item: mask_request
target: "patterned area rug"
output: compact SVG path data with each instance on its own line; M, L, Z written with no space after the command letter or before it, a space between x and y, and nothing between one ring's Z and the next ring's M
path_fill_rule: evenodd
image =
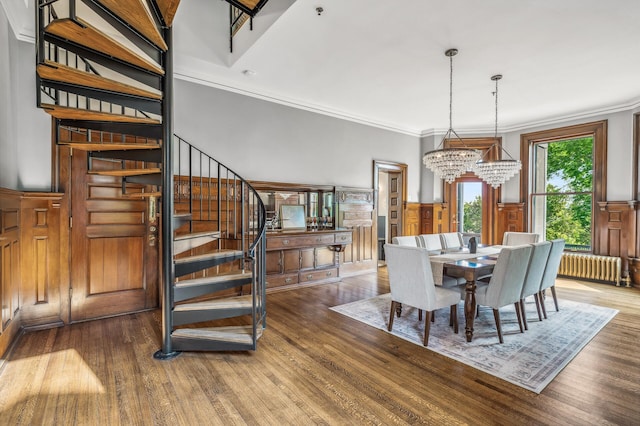
M560 312L555 311L552 300L548 300L548 319L539 322L534 303L532 299L526 306L529 329L523 334L519 332L514 306L500 308L504 344L499 343L491 308L481 307L479 316L475 321L473 343L466 342L464 331L464 317L463 302L458 306L459 334L455 334L449 325L449 309L442 309L436 312L435 323L432 322L428 349L436 352L537 393L541 391L619 311L613 309L559 299ZM390 304L390 293L334 307L332 310L387 332ZM417 309L405 306L400 318L395 317L392 334L416 344L422 345L424 330L424 321L418 321Z

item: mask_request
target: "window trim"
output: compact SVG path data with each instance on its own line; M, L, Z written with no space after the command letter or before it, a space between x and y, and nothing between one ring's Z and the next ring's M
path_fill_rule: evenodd
M534 132L521 134L520 153L522 164L522 170L520 176L520 202L524 204L523 219L526 229L531 229L530 218L530 195L529 190L531 177L530 172L530 162L531 150L535 144L562 140L573 139L592 135L594 146L593 200L592 235L592 250L600 246L600 232L596 232L600 227L600 221L597 212L598 202L606 201L607 151L607 120L593 122Z

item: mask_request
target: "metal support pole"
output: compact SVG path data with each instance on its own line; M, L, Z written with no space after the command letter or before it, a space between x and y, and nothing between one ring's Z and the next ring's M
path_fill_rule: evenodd
M162 236L163 240L161 262L162 260L162 348L153 355L155 359L164 360L173 358L180 354L172 349L171 334L173 325L171 315L173 304L173 284L175 277L175 272L173 260L173 236L174 232L173 217L174 212L172 152L173 140L173 73L172 28L164 28L164 36L168 49L164 56L165 75L163 81L163 88L164 98L162 115L163 119L163 134L162 147L163 151L162 178Z

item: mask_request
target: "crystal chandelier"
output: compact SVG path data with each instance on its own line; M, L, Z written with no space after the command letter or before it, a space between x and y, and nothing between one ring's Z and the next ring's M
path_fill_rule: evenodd
M494 93L495 97L495 123L494 142L484 154L481 160L476 163L474 172L479 177L494 188L498 188L504 183L520 171L522 166L520 160L515 160L498 142L497 134L498 120L498 82L503 76L498 74L491 77L491 80L495 81L496 88ZM496 160L490 160L490 152L495 149L497 152ZM510 159L500 159L500 151L504 152Z
M450 97L449 112L449 128L437 149L425 153L423 157L423 163L438 176L450 184L454 181L468 170L472 170L475 164L481 157L480 153L476 150L467 148L462 140L452 128L452 90L453 68L453 57L458 53L458 49L450 49L445 52L446 56L450 58L450 87L449 93ZM461 143L462 147L444 148L445 141L455 136Z

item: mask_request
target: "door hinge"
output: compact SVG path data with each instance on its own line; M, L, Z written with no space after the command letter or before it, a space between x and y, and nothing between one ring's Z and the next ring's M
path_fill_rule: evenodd
M73 289L71 286L69 289L69 298L71 301L72 297Z
M69 228L72 228L73 222L73 218L71 217L69 217Z

